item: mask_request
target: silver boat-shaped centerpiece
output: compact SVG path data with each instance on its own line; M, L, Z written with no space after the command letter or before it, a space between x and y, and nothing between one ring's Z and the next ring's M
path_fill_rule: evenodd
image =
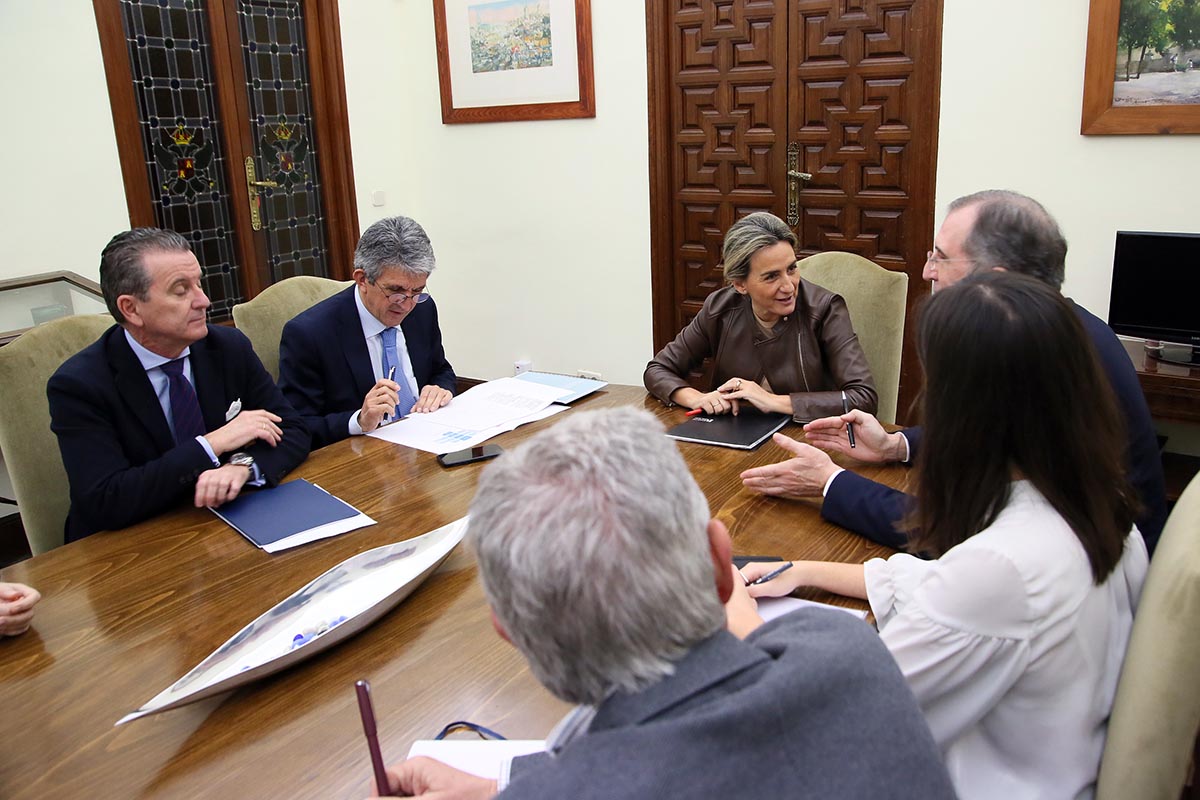
M176 682L135 711L118 720L117 725L145 716L191 703L233 689L286 668L360 632L412 593L444 560L465 535L467 521L465 517L425 534L408 540L368 550L338 564L251 622Z

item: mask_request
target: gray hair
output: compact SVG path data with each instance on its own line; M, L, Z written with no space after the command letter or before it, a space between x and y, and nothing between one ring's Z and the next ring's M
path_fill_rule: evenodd
M749 274L751 257L761 249L785 241L790 243L794 249L798 242L796 235L782 220L769 212L759 211L750 214L734 223L727 232L724 241L722 255L724 278L728 281L746 278Z
M496 616L541 683L558 698L574 703L597 704L613 691L637 692L672 673L674 662L725 625L724 609L717 595L707 533L708 504L673 442L663 435L663 426L644 410L623 408L573 413L570 418L507 453L483 471L471 508L467 537L476 553L484 592Z
M971 230L963 244L964 254L976 262L975 271L998 267L1029 275L1060 291L1064 277L1067 243L1056 221L1041 204L1025 195L1009 190L986 190L959 198L949 205L950 212L967 207L978 207L978 215Z
M357 245L354 258L354 267L364 271L369 282L374 284L386 268L399 268L411 274L427 277L435 268L435 255L429 239L422 226L410 218L402 216L380 219L364 231Z
M123 295L131 295L145 301L152 280L144 268L143 257L150 252L191 252L191 247L182 235L174 231L150 227L141 227L116 234L102 250L100 266L100 280L102 292L108 310L118 324L124 324L126 320L117 305L117 299Z

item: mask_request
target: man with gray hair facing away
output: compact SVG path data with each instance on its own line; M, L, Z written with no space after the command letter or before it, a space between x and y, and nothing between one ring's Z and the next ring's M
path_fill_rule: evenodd
M450 402L457 380L442 346L436 306L426 291L428 278L435 267L434 251L424 229L411 218L399 216L378 220L363 233L355 251L354 285L302 312L284 326L280 346L280 388L305 421L312 434L314 449L350 436L369 432L391 418L432 411Z
M616 409L579 413L507 454L483 471L470 511L469 534L496 631L520 650L538 681L557 697L578 704L549 736L547 753L514 759L496 781L475 777L428 758L413 758L388 770L391 794L453 798L521 797L537 798L813 797L951 798L955 795L930 733L893 660L869 625L838 610L804 609L780 618L739 639L759 618L730 558L731 542L724 524L709 517L707 502L662 426L644 410Z

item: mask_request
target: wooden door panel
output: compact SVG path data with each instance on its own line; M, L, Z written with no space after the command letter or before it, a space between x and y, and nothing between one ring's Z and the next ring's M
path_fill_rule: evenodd
M791 30L789 82L790 140L799 144L801 171L812 173L814 179L799 191L800 218L797 232L801 256L829 250L851 251L909 275L909 330L917 302L928 293L920 276L933 228L933 194L936 146L941 4L936 0L791 0ZM906 332L898 419L904 421L917 385L916 362L910 335Z
M676 332L699 310L708 294L722 285L719 263L723 233L735 219L754 210L778 208L784 159L781 144L786 131L786 74L782 67L786 53L785 6L783 0L675 0L670 11L670 69L673 87L670 117L672 177L671 271L679 277L673 283L671 326Z

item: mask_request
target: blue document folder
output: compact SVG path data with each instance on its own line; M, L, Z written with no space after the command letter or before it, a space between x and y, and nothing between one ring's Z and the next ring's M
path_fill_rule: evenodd
M262 547L318 526L356 516L359 512L345 502L303 479L296 479L268 489L243 493L233 501L212 510L218 516L255 544Z

